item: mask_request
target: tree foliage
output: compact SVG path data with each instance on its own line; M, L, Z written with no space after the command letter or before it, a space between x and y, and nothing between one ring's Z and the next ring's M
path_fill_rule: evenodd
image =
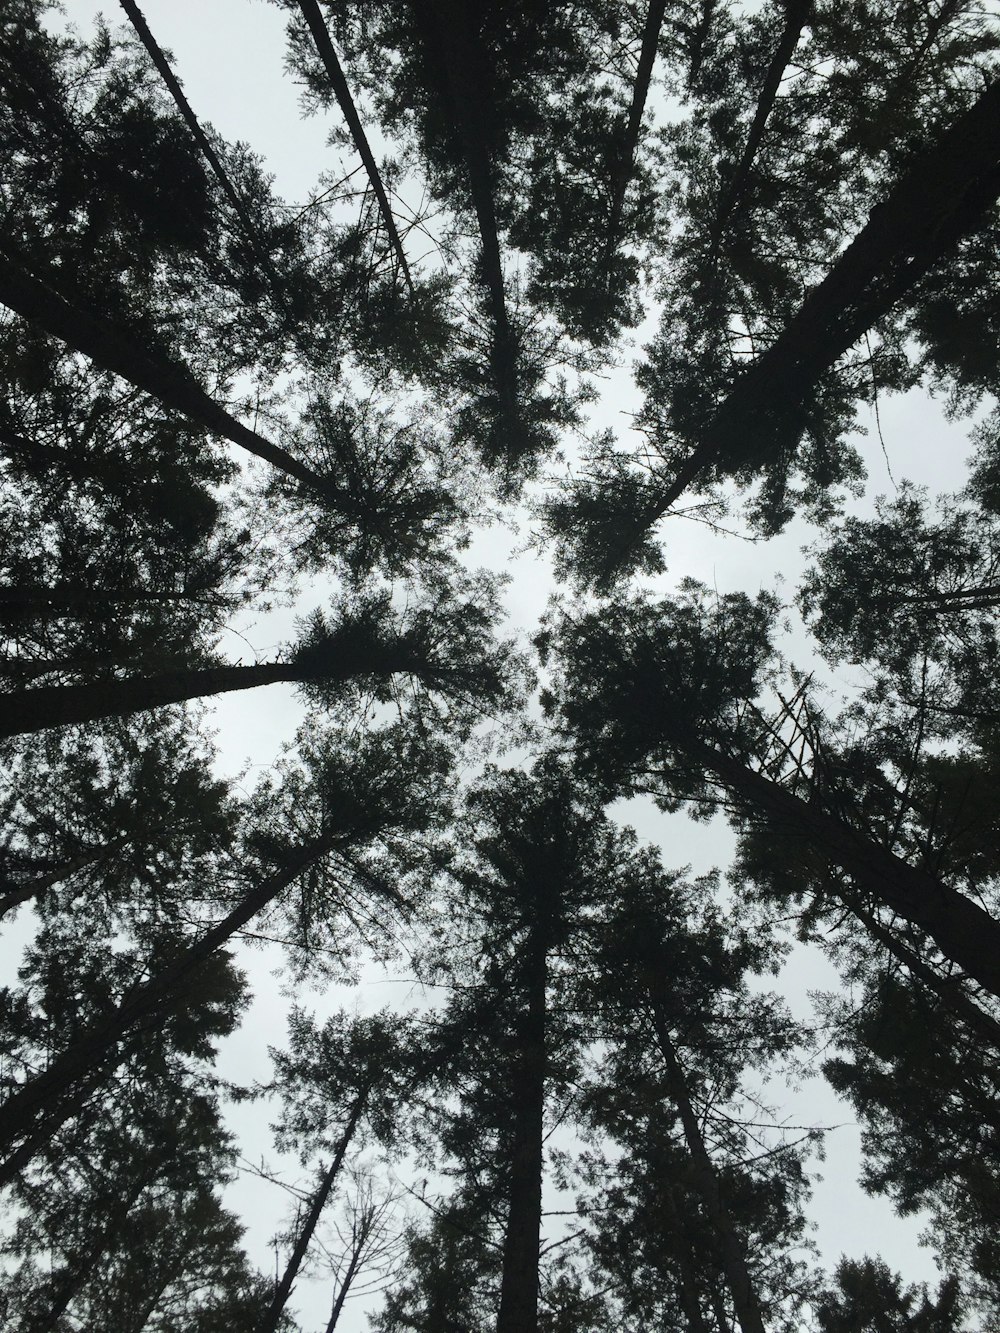
M219 134L202 88L134 0L78 30L52 0L8 0L0 20L0 910L8 968L0 994L0 1323L33 1332L340 1328L358 1294L383 1333L846 1330L940 1333L1000 1318L997 1059L1000 1043L997 392L1000 27L986 0L691 0L357 4L342 0L273 0L295 96L331 128L305 197L285 200L253 146ZM874 1256L830 1256L809 1240L810 1190L821 1127L786 1128L788 1087L811 1070L862 1128L860 1184L903 1215L919 1214L942 1273L915 1285ZM975 455L939 498L904 477L888 499L867 493L865 427L892 394L970 420ZM728 875L665 869L683 813L736 835ZM685 517L754 553L734 580L686 564ZM807 948L823 950L841 986L789 1008L779 994ZM250 1170L269 1185L275 1276L236 1200ZM540 623L526 624L528 551L561 585ZM240 1136L260 1110L276 1156L250 1168ZM624 812L656 810L662 848L639 841ZM787 584L764 587L756 560L781 551ZM633 338L642 340L628 402L615 397Z

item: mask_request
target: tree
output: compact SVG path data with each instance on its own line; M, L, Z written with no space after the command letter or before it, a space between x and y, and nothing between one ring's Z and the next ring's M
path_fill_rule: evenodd
M363 1179L369 1150L399 1175L393 1264L377 1328L742 1330L953 1327L964 1319L994 1319L998 1183L988 1157L997 1118L991 1068L1000 1042L996 514L1000 32L986 0L734 0L364 5L349 0L276 0L304 113L329 114L329 138L301 198L283 199L251 144L229 142L137 3L123 0L120 24L73 32L51 0L9 0L0 26L0 915L16 957L0 1014L7 1321L57 1329L291 1328L290 1294L306 1318L336 1327L381 1225ZM819 1003L828 1081L851 1104L865 1131L861 1175L900 1210L918 1210L950 1278L931 1296L875 1261L845 1262L824 1287L804 1246L807 1151L766 1108L808 1021L763 993L762 974L803 939L831 957L844 992ZM239 1221L225 1210L234 1148L220 1124L225 1099L245 1097L217 1074L263 967L276 961L293 1018L285 1050L273 1050L278 1150L297 1154L296 1217L275 1218L285 1258L271 1283L243 1255ZM871 417L888 456L886 395L934 391L954 417L972 416L978 455L932 507L916 485L865 511L860 427ZM620 798L650 797L665 815L726 813L738 839L727 881L671 874L618 823ZM752 560L714 595L682 567L678 519L706 522L718 540L785 541L781 596L751 586ZM516 525L564 589L535 640L542 678L506 626L523 606L485 536ZM208 731L274 702L265 681L296 685L302 724L277 756L236 760L225 730L216 749ZM633 329L643 341L632 400L617 399ZM788 542L812 541L812 568L800 579ZM321 1274L323 1309L304 1311L310 1275ZM279 645L238 661L231 639ZM349 1020L340 987L365 982Z
M817 1313L819 1328L825 1333L843 1333L864 1329L906 1330L915 1333L946 1333L961 1326L962 1306L956 1283L951 1278L941 1282L936 1301L929 1297L925 1288L904 1287L900 1279L882 1260L866 1258L860 1262L842 1259L835 1274L839 1289L826 1292Z

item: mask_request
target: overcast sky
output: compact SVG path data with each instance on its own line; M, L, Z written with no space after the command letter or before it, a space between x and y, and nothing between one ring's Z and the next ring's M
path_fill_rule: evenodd
M279 194L291 202L304 199L319 173L337 164L326 139L329 117L299 118L296 87L284 76L284 18L273 6L249 0L143 0L142 9L158 42L173 52L175 68L197 115L229 140L242 139L265 158ZM815 1237L826 1265L832 1266L843 1251L854 1257L876 1251L911 1280L937 1280L931 1253L917 1245L919 1220L895 1218L884 1202L867 1198L857 1186L858 1134L849 1109L817 1078L787 1102L792 1122L834 1124L811 1211L817 1225ZM782 587L790 601L802 563L801 548L816 536L806 523L796 522L779 539L755 545L722 536L692 522L673 519L665 530L669 584L688 574L723 591ZM879 405L885 450L896 483L906 476L936 492L960 488L968 427L947 424L938 405L918 393ZM276 685L261 691L224 696L212 710L226 767L230 772L269 765L303 715L291 690ZM286 1001L270 969L275 960L260 952L245 959L257 997L246 1023L226 1047L223 1073L242 1081L268 1077L265 1045L283 1043ZM661 842L668 867L692 863L696 873L727 862L733 842L724 824L695 825L682 816L667 819L642 802L630 802L626 813L643 836ZM248 1244L256 1261L269 1272L275 1258L266 1246L283 1204L279 1192L246 1176L230 1193L248 1227ZM531 632L553 586L546 563L522 556L507 600L512 622ZM798 1013L808 1013L807 991L835 987L834 971L816 950L801 949L786 969L780 984ZM598 413L599 422L625 432L634 405L627 368L610 376ZM232 643L232 656L265 655L291 633L290 616L243 625L244 640ZM243 1108L232 1118L250 1158L278 1159L270 1147L267 1107ZM347 997L317 997L320 1012L344 1002L369 1010L388 1002L388 996L405 1003L409 987L371 979ZM326 1326L330 1296L324 1284L300 1281L292 1302L306 1328ZM851 509L870 507L872 496L894 489L880 445L874 434L863 445L872 472L868 496ZM475 556L481 563L507 569L514 537L493 533L476 541ZM99 8L113 26L125 20L116 5L67 0L66 17L86 32ZM341 1323L346 1333L367 1327L360 1304ZM790 644L801 667L805 641L797 636Z

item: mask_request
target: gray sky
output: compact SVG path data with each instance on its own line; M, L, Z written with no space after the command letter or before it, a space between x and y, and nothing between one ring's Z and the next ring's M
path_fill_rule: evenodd
M175 68L197 115L229 139L243 139L265 158L278 192L291 202L303 199L320 171L336 166L335 153L325 145L330 117L300 118L295 87L284 75L284 18L274 7L251 0L144 0L142 9L158 42L173 52ZM850 1110L817 1078L789 1098L786 1109L791 1122L838 1124L828 1137L828 1152L811 1210L821 1254L830 1267L843 1252L855 1257L876 1251L911 1280L937 1280L931 1253L917 1245L920 1220L895 1218L884 1201L869 1198L857 1187L858 1135ZM718 535L694 523L673 518L663 530L669 568L666 583L689 574L722 591L774 588L779 577L790 600L802 563L801 548L816 536L807 524L797 520L779 539L755 545ZM880 403L885 448L896 482L908 477L936 492L960 487L968 428L946 422L938 404L917 393ZM270 765L303 714L290 688L270 686L265 690L226 696L212 709L226 767L231 771ZM267 1043L283 1043L286 1000L270 969L277 960L264 952L240 960L250 970L257 997L242 1029L226 1044L222 1073L242 1081L268 1077ZM692 864L696 873L728 862L733 841L724 824L695 825L682 816L667 818L638 800L622 812L644 837L662 843L667 866ZM545 562L509 554L516 540L494 532L477 540L474 553L478 562L515 571L507 602L512 622L531 632L553 587ZM274 1259L266 1245L284 1205L278 1190L245 1176L229 1195L247 1224L250 1251L265 1271L273 1271ZM798 1013L809 1013L808 991L836 987L834 971L816 949L798 949L779 983ZM231 1121L242 1137L246 1157L278 1160L270 1145L267 1107L240 1108ZM226 646L235 658L252 650L261 654L291 634L291 613L242 626L246 642ZM348 996L316 997L320 1012L344 1001L370 1011L393 997L405 1001L408 988L373 978ZM598 412L598 421L627 431L627 412L634 406L627 371L613 373ZM330 1305L327 1284L302 1280L291 1303L307 1327L324 1327ZM863 446L872 472L867 496L848 508L865 512L875 494L894 489L878 439L872 434ZM67 0L66 17L87 31L99 7L90 0ZM341 1324L346 1333L366 1327L361 1307L356 1307ZM788 647L801 666L807 641L796 634ZM125 20L117 6L105 3L101 8L112 25Z

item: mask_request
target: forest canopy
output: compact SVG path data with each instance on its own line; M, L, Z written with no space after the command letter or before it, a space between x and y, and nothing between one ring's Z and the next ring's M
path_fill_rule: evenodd
M233 72L276 19L285 47L266 50L300 116L322 123L327 142L293 198L253 142L219 132L159 27L163 7L6 0L0 10L0 924L0 1326L25 1333L288 1333L368 1327L378 1333L993 1333L1000 1328L1000 216L1000 16L991 0L565 0L275 1L246 6L224 58L247 109L262 92ZM827 1150L842 1170L836 1122L861 1129L851 1172L885 1219L919 1219L923 1268L900 1273L871 1243L833 1254L816 1241L815 1194ZM925 419L949 489L920 484L917 441L882 429L903 401ZM832 1118L803 1124L791 1114L797 1087L821 1082ZM683 864L689 821L702 824L712 864ZM688 537L694 528L729 556L725 580Z

